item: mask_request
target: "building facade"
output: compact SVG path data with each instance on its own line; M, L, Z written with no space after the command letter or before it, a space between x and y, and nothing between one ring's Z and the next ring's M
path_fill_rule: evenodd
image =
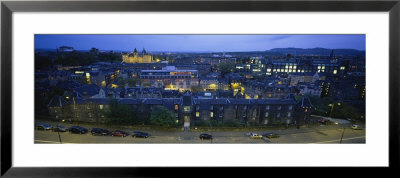
M141 55L139 55L136 49L136 47L133 52L133 53L126 54L122 54L122 61L125 63L153 63L153 56L149 54L148 55L146 51L144 48Z
M162 88L166 90L177 90L182 91L191 90L191 87L197 87L199 84L199 78L197 70L179 70L175 68L177 67L171 66L167 66L162 68L162 70L141 70L140 74L140 78L143 86L148 86Z
M127 105L136 113L138 119L148 122L150 118L151 111L160 106L164 107L174 113L178 124L181 123L185 128L189 128L203 122L223 123L235 121L243 125L251 123L262 125L285 124L292 124L296 123L296 117L302 111L298 105L305 102L297 102L293 96L284 98L252 99L214 98L210 99L198 98L193 97L190 93L187 93L180 98L140 98L136 99L128 98L113 99L119 103ZM50 115L56 119L62 119L74 121L94 122L103 123L105 120L104 111L108 108L112 99L98 98L80 98L67 102L63 101L62 105L58 100L52 101L49 105L50 111Z

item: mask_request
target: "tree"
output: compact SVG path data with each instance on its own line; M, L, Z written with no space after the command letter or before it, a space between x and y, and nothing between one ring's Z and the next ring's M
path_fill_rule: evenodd
M231 61L227 61L225 62L219 63L217 67L218 71L221 72L222 75L224 75L231 72L234 72L235 68L235 63Z
M202 90L202 88L198 85L196 86L191 86L191 92L194 93L201 92Z
M162 126L175 126L176 124L176 119L174 114L163 106L157 106L151 113L150 119L150 123L155 125Z
M109 124L134 124L135 122L135 116L133 112L129 106L128 105L120 104L115 100L111 100L113 101L110 101L109 109L104 112L105 116L107 117L105 121Z

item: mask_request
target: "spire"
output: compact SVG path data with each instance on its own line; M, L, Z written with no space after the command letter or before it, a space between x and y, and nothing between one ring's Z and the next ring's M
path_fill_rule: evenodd
M142 54L146 54L146 51L143 47Z
M330 59L333 59L334 55L333 49L330 54Z
M136 54L137 53L137 49L135 47L134 49L134 53Z

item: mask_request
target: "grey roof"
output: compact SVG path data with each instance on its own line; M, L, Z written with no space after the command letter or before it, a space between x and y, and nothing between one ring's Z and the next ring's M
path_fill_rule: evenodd
M300 107L313 107L313 106L309 98L307 97L303 97L299 102Z
M83 96L84 96L85 91L88 97L93 96L99 93L100 89L100 87L94 84L89 84L91 85L85 85L81 87L77 88L76 88L73 90L77 92Z
M118 99L118 103L123 104L131 104L129 105L136 104L141 104L143 100L144 99L135 99L121 98L122 99Z
M56 86L60 88L68 90L72 90L83 86L84 85L80 83L75 81L61 81L63 82L58 82Z
M162 105L163 103L162 99L155 99L151 98L147 98L143 100L143 104L156 105Z
M48 105L46 106L51 107L61 107L69 103L62 98L64 97L58 96L54 96L50 101Z
M75 99L75 103L78 104L88 104L92 103L97 104L101 104L106 105L104 104L109 104L110 100L111 99L99 98L90 98L86 99ZM73 104L73 101L70 101L70 104Z

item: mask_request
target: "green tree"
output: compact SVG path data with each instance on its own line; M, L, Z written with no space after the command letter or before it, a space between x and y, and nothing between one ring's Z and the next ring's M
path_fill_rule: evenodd
M191 86L191 91L192 93L201 92L202 90L202 88L198 85L196 86Z
M231 61L227 61L225 62L219 63L217 67L218 71L221 72L222 75L224 75L228 73L236 71L235 70L235 63Z
M111 124L134 124L135 122L135 116L133 112L129 106L128 105L120 104L115 100L111 100L109 105L109 109L105 111L106 121L106 123Z
M134 87L138 84L140 84L140 80L139 79L129 78L131 79L127 79L128 86L130 87Z
M174 114L163 106L157 106L151 113L150 119L150 123L155 125L162 126L175 126L176 124L176 119Z

